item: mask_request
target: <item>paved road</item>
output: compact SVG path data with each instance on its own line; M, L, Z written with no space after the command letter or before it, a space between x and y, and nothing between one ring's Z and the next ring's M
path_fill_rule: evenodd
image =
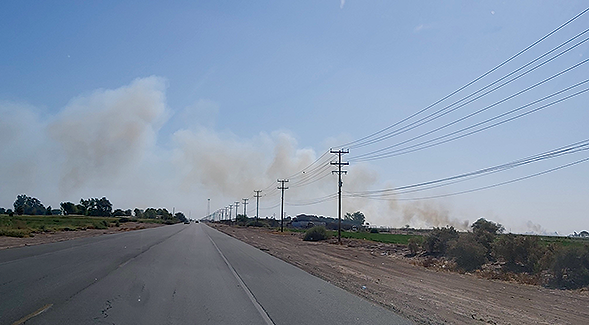
M12 249L0 251L0 324L342 324L409 324L410 322L382 308L346 292L297 268L248 245L202 224L176 225L37 246Z

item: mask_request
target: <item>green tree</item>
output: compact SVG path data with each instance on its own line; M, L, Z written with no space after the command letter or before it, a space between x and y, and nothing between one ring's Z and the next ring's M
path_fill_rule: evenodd
M153 208L147 208L143 214L144 219L145 218L152 219L156 219L157 217L157 210Z
M31 215L45 215L46 209L42 203L36 198L30 197L24 194L20 194L22 195L18 195L14 203L13 202L14 210L20 215L24 214Z
M143 210L139 209L140 208L135 208L134 210L134 214L136 218L142 218L143 216Z
M365 217L363 213L359 211L357 211L353 213L346 213L344 216L344 220L348 221L353 224L358 226L362 226L363 225L365 221Z
M62 202L60 204L61 210L62 210L64 215L76 214L77 212L76 206L74 203L70 202Z
M472 231L476 239L479 243L485 247L487 257L490 258L491 257L492 247L494 241L498 234L502 233L504 231L504 227L500 224L489 221L483 218L480 218L475 222L471 225Z
M182 212L178 212L174 215L179 221L183 222L187 222L188 221L184 214Z
M431 232L425 239L423 243L423 247L425 251L429 254L434 255L445 255L447 250L449 241L457 239L459 235L458 234L454 227L450 226L448 227L434 228Z
M116 209L112 214L112 216L118 217L123 216L125 216L125 212L121 209Z
M50 206L49 205L46 209L45 215L52 215L52 207Z

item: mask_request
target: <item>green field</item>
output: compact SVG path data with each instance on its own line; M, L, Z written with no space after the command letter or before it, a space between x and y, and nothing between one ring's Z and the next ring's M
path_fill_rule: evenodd
M379 233L357 232L345 232L343 230L341 234L342 238L346 238L363 239L378 242L387 243L400 244L407 245L410 238L416 238L421 241L423 236L419 235L392 234L388 233ZM328 231L328 234L331 236L337 237L337 231Z
M560 245L564 247L582 247L589 244L589 239L585 238L566 237L546 236L537 236L542 244L547 246L551 244L555 244Z

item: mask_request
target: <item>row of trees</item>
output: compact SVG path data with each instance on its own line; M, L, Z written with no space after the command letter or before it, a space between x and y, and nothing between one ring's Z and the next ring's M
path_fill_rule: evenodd
M78 204L71 202L62 202L60 205L60 212L65 215L105 216L130 217L134 216L138 218L170 220L176 219L183 222L187 220L183 213L179 212L174 215L164 208L148 208L144 210L136 208L132 211L131 209L124 210L120 209L113 210L113 204L105 197L97 198L81 199ZM15 210L0 208L0 214L11 214L15 213L19 215L51 215L56 210L52 210L51 206L46 207L36 198L27 196L26 194L18 195L13 205Z
M446 256L453 259L459 268L466 271L471 271L479 269L486 263L498 262L504 272L525 273L532 275L538 275L543 274L549 280L546 284L558 287L569 288L579 288L589 284L589 246L579 247L568 247L560 245L542 243L538 236L529 236L509 234L503 234L504 228L499 224L481 218L471 225L471 232L459 233L452 227L435 228L424 240L421 245L427 254L437 256ZM409 245L414 254L418 250L416 241L411 241Z
M86 200L81 199L79 204L75 204L71 202L62 202L60 205L64 215L71 215L75 214L79 215L96 216L112 216L112 203L105 197L100 199L96 198L90 198Z

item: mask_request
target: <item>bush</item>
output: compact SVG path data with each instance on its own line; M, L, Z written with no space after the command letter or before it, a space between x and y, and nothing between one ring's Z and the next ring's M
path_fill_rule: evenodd
M477 241L486 248L486 254L488 258L492 258L491 251L492 253L492 246L498 234L502 233L504 231L504 227L500 224L489 221L483 218L480 218L475 222L471 225L472 231Z
M563 247L556 251L552 265L550 269L553 276L549 284L552 286L569 289L577 289L589 285L589 247L585 246L584 248L574 247Z
M370 233L379 233L378 229L376 228L370 228Z
M545 254L546 250L540 243L538 238L534 236L510 235L503 235L493 245L493 254L497 260L503 260L505 263L504 268L510 271L519 273L523 272L532 273L540 272L542 268L539 263L542 258Z
M27 237L31 235L31 233L30 229L0 229L0 236L17 237Z
M425 251L429 254L434 255L444 255L446 252L448 246L448 242L458 238L458 232L453 228L455 227L449 226L451 227L434 228L430 234L426 237L423 243L423 247Z
M252 221L247 222L246 226L249 227L265 227L268 225L264 223L258 220L259 221L254 220L250 220Z
M321 226L316 226L307 230L303 239L305 241L317 241L324 240L328 238L328 235L326 230L325 227Z
M476 236L470 232L459 236L458 239L450 241L448 245L448 255L454 259L458 267L459 268L465 271L472 271L481 267L485 263L487 250L482 244L478 242Z
M412 256L415 256L419 250L419 247L421 243L421 240L416 237L410 237L408 241L408 247Z
M93 222L94 228L97 229L107 229L108 227L108 222L105 221L107 220L103 220L101 221L97 221Z

